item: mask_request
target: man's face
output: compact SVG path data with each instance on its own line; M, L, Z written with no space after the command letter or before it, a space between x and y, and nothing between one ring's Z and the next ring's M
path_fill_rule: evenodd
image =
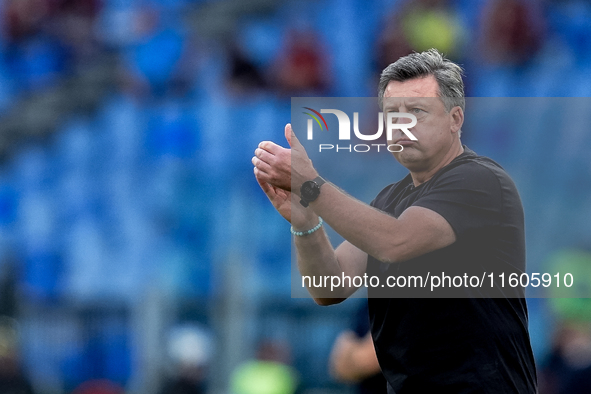
M457 106L448 113L445 109L443 102L438 96L439 88L436 79L432 76L412 79L402 82L390 81L385 90L383 105L386 120L388 112L403 112L415 115L417 119L417 124L408 130L418 139L412 142L400 129L394 129L389 144L397 143L403 146L403 152L393 153L396 159L409 170L417 172L427 170L441 161L449 151L453 142L458 139L457 132L461 126L461 121L458 126L457 111L461 111ZM401 118L392 122L411 123L409 118Z

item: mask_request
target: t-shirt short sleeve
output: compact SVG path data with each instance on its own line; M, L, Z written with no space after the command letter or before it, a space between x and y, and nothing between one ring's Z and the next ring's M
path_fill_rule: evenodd
M433 183L427 191L411 205L420 206L435 211L447 220L453 229L458 240L473 232L491 227L500 223L502 211L502 198L500 182L496 174L490 169L478 163L468 163L456 167L440 175Z

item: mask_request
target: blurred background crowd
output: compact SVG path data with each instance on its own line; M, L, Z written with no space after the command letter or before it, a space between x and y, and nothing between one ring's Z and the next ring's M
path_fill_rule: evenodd
M362 299L353 299L331 308L318 307L309 299L291 298L292 271L289 226L272 208L254 180L250 158L261 139L283 142L283 126L291 119L290 98L310 96L375 97L380 70L403 55L435 47L465 67L467 97L591 97L591 3L584 0L283 0L2 0L0 6L0 392L49 394L330 393L356 392L330 374L329 353L340 331L357 328ZM509 131L501 126L481 132L466 131L462 138L471 148L500 162L515 178L526 208L528 267L540 270L564 265L590 279L591 190L590 133L521 128ZM585 299L557 300L529 299L532 341L539 369L541 394L591 392L591 305ZM578 121L589 125L590 100L567 102ZM399 168L390 181L397 181L403 173Z

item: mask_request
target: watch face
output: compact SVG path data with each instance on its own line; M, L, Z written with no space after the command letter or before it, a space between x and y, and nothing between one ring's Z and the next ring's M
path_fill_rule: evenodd
M317 184L315 182L311 181L307 181L302 184L301 189L301 197L306 200L311 201L313 201L319 194L319 188Z

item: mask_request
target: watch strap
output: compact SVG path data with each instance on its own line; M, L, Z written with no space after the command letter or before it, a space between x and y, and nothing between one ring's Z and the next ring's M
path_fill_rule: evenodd
M319 188L324 184L327 182L320 176L319 176L314 179L313 178L313 182L317 184Z

